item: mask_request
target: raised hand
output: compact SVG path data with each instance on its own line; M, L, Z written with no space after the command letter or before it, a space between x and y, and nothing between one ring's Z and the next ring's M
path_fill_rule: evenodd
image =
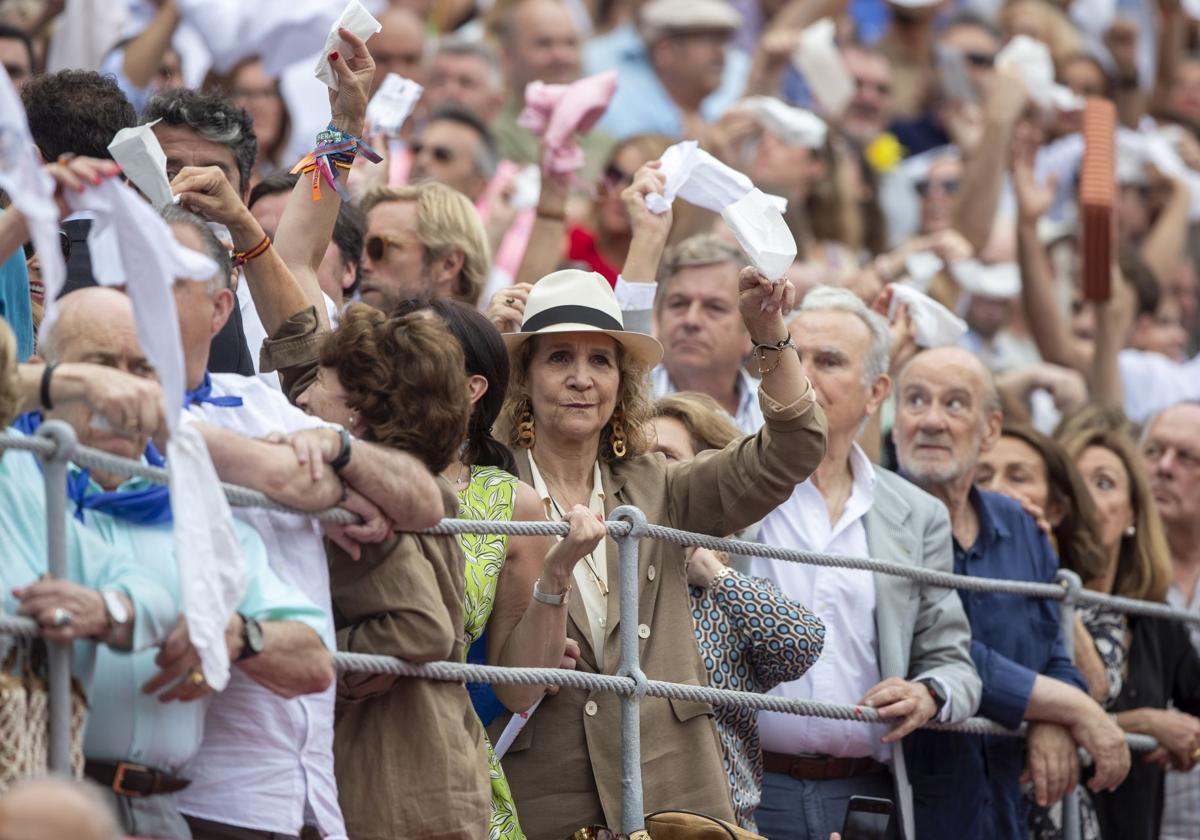
M754 267L744 267L739 274L739 309L751 337L756 343L774 344L786 338L786 329L782 319L793 310L795 302L795 288L789 280L771 282Z
M339 28L338 35L349 48L347 53L333 51L328 57L338 81L338 90L329 92L332 122L338 130L360 137L364 128L368 96L375 73L375 63L368 50L364 41L345 28Z

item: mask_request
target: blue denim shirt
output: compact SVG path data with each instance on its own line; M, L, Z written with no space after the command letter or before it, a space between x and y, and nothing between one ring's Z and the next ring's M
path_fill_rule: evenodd
M21 248L0 266L0 319L5 320L13 331L17 342L17 362L24 362L34 351L34 336L29 283L24 252Z
M1022 840L1029 836L1026 807L1018 780L1024 768L1023 740L1001 736L970 736L920 731L905 740L905 756L913 789L917 837L965 840ZM1071 662L1060 636L1057 602L1007 594L960 591L960 596L972 630L971 654L984 686L979 714L1013 729L1021 723L1037 674L1043 674L1086 690L1083 678ZM1045 582L1053 581L1059 562L1049 542L1017 502L1000 495L972 489L970 500L979 517L979 534L974 544L966 549L954 542L955 572L971 576Z

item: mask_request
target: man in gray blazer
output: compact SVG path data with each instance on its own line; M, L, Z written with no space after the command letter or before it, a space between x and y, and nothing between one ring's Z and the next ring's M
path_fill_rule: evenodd
M957 592L894 576L753 558L751 573L772 580L791 598L814 610L826 624L825 650L819 662L801 679L772 690L781 696L871 706L891 725L884 726L763 712L758 716L765 770L761 805L755 814L760 832L772 840L825 840L841 827L850 795L890 798L897 805L889 837L913 839L912 799L899 740L931 719L956 723L977 712L982 684L969 656L970 632ZM887 374L890 338L886 322L847 290L819 287L808 294L790 330L828 420L827 455L815 474L796 489L792 497L764 520L758 538L764 543L834 554L894 560L922 568L951 572L953 560L948 514L936 499L892 473L872 465L854 439L886 397L891 383Z

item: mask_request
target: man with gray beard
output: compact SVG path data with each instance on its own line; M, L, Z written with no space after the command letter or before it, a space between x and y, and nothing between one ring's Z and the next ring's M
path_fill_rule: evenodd
M1075 786L1078 775L1077 745L1085 748L1095 760L1095 772L1087 785L1095 791L1115 788L1127 774L1131 759L1121 731L1085 692L1085 685L1059 638L1058 607L1051 601L1001 593L962 591L960 597L972 629L971 655L984 685L979 713L1013 729L1030 720L1028 740L919 731L905 740L905 755L914 795L916 836L1002 840L1028 837L1028 809L1021 794L1021 780L1033 780L1037 803L1051 805ZM946 505L950 515L956 573L980 577L1046 582L1053 581L1059 563L1048 541L1018 503L999 495L974 489L973 478L979 455L996 444L1003 418L997 393L989 372L976 357L956 347L923 351L912 359L899 376L894 439L903 475Z

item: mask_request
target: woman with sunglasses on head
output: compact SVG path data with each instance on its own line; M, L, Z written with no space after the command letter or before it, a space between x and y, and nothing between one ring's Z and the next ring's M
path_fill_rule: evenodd
M1187 627L1179 622L1126 614L1122 642L1128 651L1126 671L1119 695L1107 706L1125 731L1155 736L1161 747L1133 764L1128 777L1115 791L1093 795L1103 837L1125 840L1155 840L1159 835L1164 799L1165 769L1188 770L1200 760L1200 664L1200 656L1192 646ZM1172 578L1169 551L1138 447L1123 427L1123 419L1089 407L1063 424L1067 431L1059 436L1064 450L1074 459L1097 509L1100 539L1106 556L1105 573L1092 588L1104 593L1162 603Z
M1006 495L1021 502L1038 519L1058 553L1061 567L1076 572L1087 587L1096 589L1105 573L1108 564L1100 540L1096 512L1082 477L1072 461L1057 443L1028 427L1006 424L995 446L981 455L974 478L977 487ZM1122 691L1127 663L1124 616L1110 609L1088 605L1075 611L1074 646L1076 663L1086 679L1091 697L1107 707ZM1087 790L1079 784L1077 767L1062 774L1063 790L1031 791L1030 831L1034 840L1058 840L1063 837L1061 796L1073 786L1080 800L1082 838L1096 840L1101 836L1095 809ZM1056 802L1050 806L1040 805L1038 800Z

